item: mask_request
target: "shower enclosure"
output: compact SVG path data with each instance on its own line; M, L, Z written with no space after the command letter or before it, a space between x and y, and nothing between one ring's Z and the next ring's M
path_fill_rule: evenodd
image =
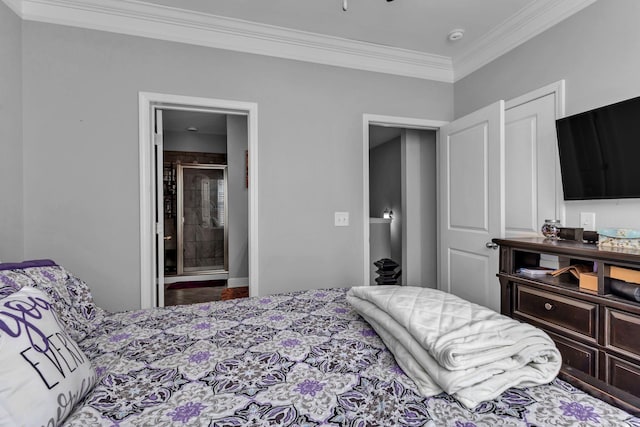
M178 164L174 167L176 176L175 218L169 219L172 215L169 202L165 206L165 224L169 220L175 227L176 242L165 241L165 267L174 264L173 272L165 270L165 274L190 275L228 272L227 183L227 165L191 164ZM176 263L171 262L173 257Z

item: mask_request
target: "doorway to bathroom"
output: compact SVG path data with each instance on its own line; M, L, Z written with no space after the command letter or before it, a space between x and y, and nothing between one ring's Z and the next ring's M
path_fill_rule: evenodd
M159 108L157 112L157 126L163 126L159 133L162 138L162 187L164 234L164 295L165 305L211 301L221 299L221 295L232 277L235 285L248 286L248 202L246 181L247 165L247 121L245 116L231 115L222 113ZM234 256L230 263L230 247Z
M143 307L161 306L208 301L257 294L257 267L258 263L257 236L257 104L250 103L149 93L140 93L141 232L141 294Z

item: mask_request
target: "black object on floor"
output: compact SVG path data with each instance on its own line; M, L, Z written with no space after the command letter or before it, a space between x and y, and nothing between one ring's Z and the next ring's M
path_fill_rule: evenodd
M384 258L372 263L379 269L375 272L379 275L375 280L378 285L397 285L397 280L401 273L396 273L395 270L399 265L399 264L392 260L388 258Z

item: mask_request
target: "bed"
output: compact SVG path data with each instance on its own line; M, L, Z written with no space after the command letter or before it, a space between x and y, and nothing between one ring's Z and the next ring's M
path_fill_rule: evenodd
M581 425L640 426L640 420L581 391L558 379L542 386L509 389L497 398L469 410L445 393L427 398L421 396L412 380L406 376L377 334L346 300L347 289L323 289L191 305L113 313L108 313L96 306L86 284L52 261L39 261L0 266L0 307L15 307L2 303L28 289L37 288L51 304L39 304L38 316L44 318L48 308L55 313L60 325L85 356L91 369L78 391L61 405L49 425L80 426L251 426L272 425L295 426L506 426ZM7 310L0 308L0 352L6 352ZM5 384L0 384L0 421L12 403ZM2 371L4 362L0 354L0 374L4 380L9 374ZM37 405L31 400L24 410L33 410ZM33 361L26 369L34 370Z

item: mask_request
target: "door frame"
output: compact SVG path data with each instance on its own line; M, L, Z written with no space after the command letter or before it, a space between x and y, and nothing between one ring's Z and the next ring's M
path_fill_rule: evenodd
M447 121L383 115L369 114L365 113L363 116L363 178L363 252L364 256L363 263L364 268L363 285L369 287L370 269L370 232L369 227L370 209L369 186L369 125L393 127L397 127L409 129L432 130L438 132L440 127L447 124ZM436 133L436 159L438 156L439 149L438 136ZM439 199L439 190L438 183L436 183L437 193Z
M250 296L259 295L258 271L259 267L258 220L258 107L257 103L147 92L139 92L139 155L140 209L140 272L141 308L149 308L157 306L157 289L155 283L155 256L156 252L155 239L156 227L154 215L155 167L153 161L154 145L152 128L154 121L153 113L156 108L184 110L243 115L247 116L248 136L248 176L249 180L248 201L249 291Z

